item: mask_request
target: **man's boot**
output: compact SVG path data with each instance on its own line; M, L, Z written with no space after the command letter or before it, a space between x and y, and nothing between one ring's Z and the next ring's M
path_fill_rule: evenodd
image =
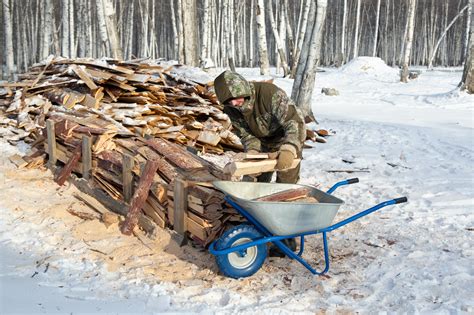
M269 251L269 256L272 257L281 257L281 258L286 256L286 254L282 251L277 246L272 243L270 246ZM291 251L295 252L296 250L296 242L295 238L289 238L291 239L286 239L282 240L282 244L283 242Z

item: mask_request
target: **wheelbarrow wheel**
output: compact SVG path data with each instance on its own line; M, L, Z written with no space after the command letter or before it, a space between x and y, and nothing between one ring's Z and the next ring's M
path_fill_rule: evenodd
M232 252L228 254L216 256L216 261L219 268L224 275L233 278L239 278L251 276L260 269L267 256L267 248L266 244L255 245L242 251ZM217 249L224 249L243 244L262 237L263 235L254 227L250 225L239 225L224 233L216 244Z

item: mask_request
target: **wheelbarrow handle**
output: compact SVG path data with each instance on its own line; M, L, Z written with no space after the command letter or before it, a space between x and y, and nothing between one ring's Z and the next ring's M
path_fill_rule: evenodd
M407 198L408 197L401 197L399 198L394 199L392 200L396 203L394 204L404 203L408 201Z
M357 183L359 182L359 179L357 178L352 178L350 179L349 179L338 182L331 187L327 192L329 194L330 194L335 191L338 187L345 185L347 185Z
M397 198L380 203L379 204L368 209L360 212L346 219L339 222L328 227L323 229L325 231L331 231L343 226L355 220L367 215L380 209L387 206L402 203L407 202L407 197L399 197L401 198Z

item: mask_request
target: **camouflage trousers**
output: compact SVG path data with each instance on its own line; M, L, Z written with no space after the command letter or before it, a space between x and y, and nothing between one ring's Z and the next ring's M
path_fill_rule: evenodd
M283 171L276 171L276 183L282 183L295 184L299 181L300 177L300 163L296 168ZM244 176L242 180L244 181L251 182L257 181L258 182L271 182L272 178L274 172L266 172L254 177L252 176ZM265 143L261 142L261 153L275 152L279 150L282 144L277 142L269 143ZM301 159L302 155L301 151L297 152L297 157Z

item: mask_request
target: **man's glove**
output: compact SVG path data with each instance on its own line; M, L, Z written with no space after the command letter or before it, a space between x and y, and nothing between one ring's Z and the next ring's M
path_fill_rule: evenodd
M280 170L289 168L292 164L293 162L296 157L296 150L293 146L289 145L283 145L280 149L278 156L276 167L276 169Z

